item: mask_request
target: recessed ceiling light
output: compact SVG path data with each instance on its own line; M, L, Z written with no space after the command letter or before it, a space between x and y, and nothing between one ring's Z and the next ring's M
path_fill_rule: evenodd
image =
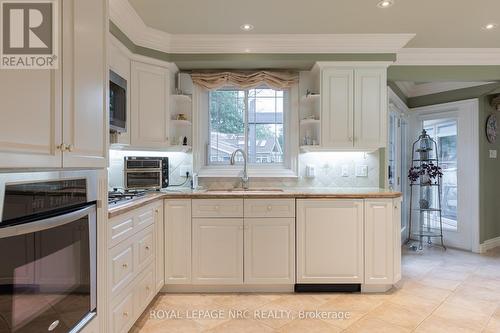
M240 26L240 30L241 29L244 31L250 31L254 29L254 26L250 24L244 24Z
M483 26L483 30L492 30L498 27L498 24L496 23L489 23Z
M393 4L394 6L394 1L392 0L383 0L381 1L376 5L380 8L387 8L392 6Z

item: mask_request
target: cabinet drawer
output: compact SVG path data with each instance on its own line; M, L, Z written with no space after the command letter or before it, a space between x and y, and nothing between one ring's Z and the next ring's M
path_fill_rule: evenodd
M153 203L115 217L108 221L108 247L111 248L136 233L148 226L154 224L155 216L155 211L158 207L158 203Z
M143 271L146 266L153 262L154 256L154 226L150 226L137 234L124 241L109 251L109 267L111 267L111 273L109 277L109 286L112 296L116 296L135 278Z
M133 323L134 319L134 300L132 292L129 292L118 304L112 308L111 313L111 332L116 333L126 333Z
M154 266L150 265L144 275L140 276L137 284L134 291L135 295L135 312L138 316L141 314L155 295L154 270Z
M214 217L218 218L223 217L243 217L243 199L196 199L192 201L192 217Z
M244 204L244 213L245 217L254 217L258 218L265 217L295 217L295 199L245 199Z
M111 250L110 255L110 259L111 275L110 280L111 288L111 292L114 293L118 290L123 288L127 283L133 279L134 271L134 253L135 251L133 242L128 242L128 244L124 244L123 246L119 246Z

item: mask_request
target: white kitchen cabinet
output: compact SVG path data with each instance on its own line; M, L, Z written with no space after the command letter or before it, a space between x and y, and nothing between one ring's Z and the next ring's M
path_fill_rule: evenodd
M354 70L351 68L327 68L321 72L321 144L324 147L339 148L352 148L354 135Z
M165 253L164 257L165 265L165 284L187 284L191 283L191 241L192 237L191 226L191 199L184 199L178 200L168 199L164 201L164 216L165 222L164 243Z
M372 148L386 147L387 117L387 72L386 68L358 68L354 70L355 76L355 82L354 123L354 143L355 147Z
M155 220L154 224L155 246L155 284L156 292L159 292L165 283L165 260L164 253L165 255L164 242L164 217L163 202L159 201L154 208Z
M326 63L318 64L320 76L321 110L320 118L321 122L321 147L328 149L374 149L386 146L387 106L387 65L351 64L345 65Z
M0 116L0 168L50 168L73 167L105 167L107 150L105 125L107 120L106 89L106 49L105 38L108 24L107 1L94 0L84 1L58 1L58 18L60 61L58 70L3 70L0 79L0 98L2 105Z
M393 199L371 199L365 201L365 284L392 284L393 280L394 240L393 203Z
M244 223L244 282L247 284L293 284L295 280L295 219L293 218L245 218Z
M63 167L106 167L107 141L106 124L108 120L107 109L107 52L107 35L108 27L107 2L99 0L88 0L82 1L72 0L63 2L63 56L62 60L63 70L63 136L64 150Z
M193 226L193 246L192 263L193 275L192 282L195 284L211 285L220 284L243 284L243 218L195 218L192 220Z
M331 199L299 199L297 205L297 283L341 283L345 284L362 283L364 278L363 268L364 264L363 241L363 200Z
M163 67L144 63L136 61L131 61L131 145L138 147L165 147L169 145L169 102L170 80L169 70Z

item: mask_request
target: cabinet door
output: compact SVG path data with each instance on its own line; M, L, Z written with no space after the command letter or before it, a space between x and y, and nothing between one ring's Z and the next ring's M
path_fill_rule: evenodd
M393 199L372 199L365 201L365 284L390 284L393 282L394 238L393 211Z
M161 203L154 208L155 214L155 252L155 283L157 293L162 288L165 283L164 277L165 275L165 262L164 255L165 251L164 246L164 232L163 203Z
M244 238L244 265L245 271L244 282L250 284L293 284L295 279L295 218L249 218L244 220L245 227Z
M243 284L243 219L237 219L227 218L223 219L211 218L193 219L193 284Z
M354 85L354 70L350 68L328 68L322 71L321 86L321 146L327 148L353 148L353 123L354 105L353 107L354 97L353 93Z
M88 0L82 1L72 0L63 2L64 21L63 39L63 133L65 148L63 163L64 167L106 167L107 143L106 123L108 118L107 113L107 59L106 54L108 18L107 13L107 2L99 0Z
M62 164L62 151L56 147L62 143L62 108L61 104L62 94L61 86L62 72L60 61L58 70L0 70L0 168L60 168ZM57 17L61 18L61 1L57 1L59 13ZM58 27L61 27L62 20L58 20ZM59 28L59 37L61 37L61 28ZM61 45L61 38L58 44Z
M401 256L402 252L401 245L401 209L402 199L398 198L393 200L393 206L394 204L393 213L393 222L394 228L393 232L394 232L393 236L394 240L393 242L394 248L394 259L393 282L391 283L396 283L400 280L402 276L401 265Z
M138 147L161 147L168 146L169 138L169 110L168 106L169 90L169 74L167 69L162 67L132 61L131 74L132 78L131 87L131 144Z
M297 200L297 283L363 283L363 200L304 200Z
M183 200L164 200L164 206L165 234L164 232L165 264L165 284L191 284L191 199Z
M386 146L387 110L387 72L386 68L364 68L355 70L355 81L354 136L355 147L362 148L377 148Z

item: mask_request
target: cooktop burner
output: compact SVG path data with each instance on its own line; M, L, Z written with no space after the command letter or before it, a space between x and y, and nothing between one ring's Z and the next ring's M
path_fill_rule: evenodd
M112 190L114 191L109 191L108 194L108 204L115 204L123 202L139 197L143 196L148 192L146 191L120 191L116 188Z

